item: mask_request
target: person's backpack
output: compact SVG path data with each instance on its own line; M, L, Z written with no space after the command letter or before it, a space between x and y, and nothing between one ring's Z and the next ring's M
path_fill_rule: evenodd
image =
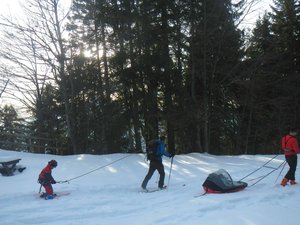
M149 141L146 148L147 160L154 160L156 158L158 150L159 141L154 139L150 141Z

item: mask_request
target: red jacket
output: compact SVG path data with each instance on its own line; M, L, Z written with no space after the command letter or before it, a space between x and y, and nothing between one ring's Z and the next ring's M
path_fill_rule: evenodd
M300 153L300 152L297 139L293 136L288 134L289 135L284 136L282 139L282 149L284 150L284 154L287 155L294 155L298 153Z
M52 173L52 167L48 164L41 172L39 175L39 179L38 179L41 184L45 184L56 183L51 173Z

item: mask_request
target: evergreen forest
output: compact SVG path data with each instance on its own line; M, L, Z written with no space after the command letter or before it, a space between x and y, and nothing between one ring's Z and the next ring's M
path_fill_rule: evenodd
M300 4L298 0L273 0L271 10L259 18L250 33L239 27L250 1L211 0L73 0L69 11L63 5L64 0L28 0L24 5L25 19L19 20L9 17L1 17L0 79L4 85L0 86L0 97L18 98L30 116L23 117L11 104L1 105L0 118L0 149L25 150L18 144L31 142L30 152L43 152L51 145L53 154L79 154L83 153L102 154L125 152L131 153L142 152L147 142L160 136L166 136L168 151L178 154L194 152L214 154L272 154L281 152L281 138L291 126L300 128L300 90ZM55 151L55 147L61 147L62 151ZM11 90L17 90L21 95L17 95Z

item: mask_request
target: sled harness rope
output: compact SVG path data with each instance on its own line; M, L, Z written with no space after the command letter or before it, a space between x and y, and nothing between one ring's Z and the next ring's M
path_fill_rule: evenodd
M279 178L284 168L287 163L286 160L278 176L277 177L277 178L275 182L276 184L277 182L277 181Z
M276 171L282 166L283 166L283 169L286 163L286 161L283 161L278 167L274 168L268 173L262 176L254 183L249 186L249 187L253 186L268 176L272 173Z
M278 154L276 155L269 160L264 164L255 170L239 180L240 181L244 180L246 178L258 171L264 167L267 167L265 166L277 157L280 156Z
M258 180L249 186L250 187L255 185L259 182L268 176L282 167L282 168L279 175L278 176L275 182L277 181L284 168L286 164L286 163L285 159L278 167L271 167L266 164L268 164L277 157L280 155L278 154L277 154L261 166L247 175L238 181L241 181L258 171L262 169L263 168L267 168L271 169L271 171L263 175L256 178L249 180L251 181L256 180Z
M94 172L98 170L100 170L113 164L117 162L125 159L131 156L132 156L132 154L128 154L130 155L127 155L118 159L107 164L94 169L90 171L80 175L64 181L60 181L56 183L64 183L69 182L71 181L87 175Z

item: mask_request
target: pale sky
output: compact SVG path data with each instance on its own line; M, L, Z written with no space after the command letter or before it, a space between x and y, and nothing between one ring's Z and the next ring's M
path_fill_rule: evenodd
M249 26L249 28L254 27L255 24L259 17L262 17L266 11L271 11L270 5L273 5L273 0L255 0L255 2L252 6L251 9L246 17L245 21L243 22L242 27L247 26L245 27Z
M272 4L272 0L254 0L254 1L258 2L253 5L252 9L247 16L245 21L243 24L246 26L250 26L255 23L259 16L264 14L265 11L270 9L269 5ZM9 15L10 13L15 15L19 13L21 13L21 11L18 1L25 3L25 0L1 0L0 14ZM234 2L239 0L233 0L233 2ZM65 0L60 0L63 1L67 1Z
M5 15L9 15L10 13L13 14L20 12L21 12L21 10L18 2L20 1L18 0L1 0L0 14Z

